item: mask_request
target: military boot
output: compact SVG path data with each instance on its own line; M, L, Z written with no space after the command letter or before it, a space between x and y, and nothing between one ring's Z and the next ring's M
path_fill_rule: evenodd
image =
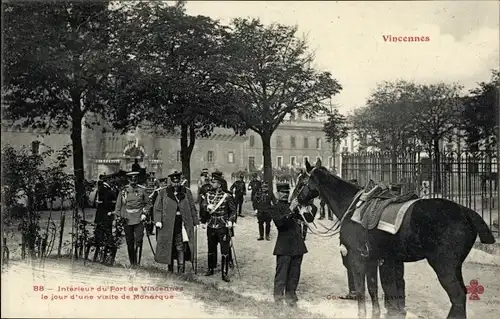
M270 241L270 233L271 225L270 223L266 223L265 236L266 240L269 241Z
M214 275L214 270L213 268L209 268L205 274L205 276L210 276Z
M230 282L230 280L228 276L229 264L229 262L227 256L222 256L221 267L222 280L226 282Z
M260 221L258 225L259 229L259 238L256 240L260 240L258 241L264 240L264 227L263 223L260 223Z

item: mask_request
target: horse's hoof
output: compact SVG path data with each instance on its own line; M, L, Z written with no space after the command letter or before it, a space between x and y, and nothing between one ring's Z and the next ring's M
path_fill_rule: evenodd
M358 318L366 318L366 312L358 312Z
M380 318L381 314L380 312L372 312L372 319L378 319Z

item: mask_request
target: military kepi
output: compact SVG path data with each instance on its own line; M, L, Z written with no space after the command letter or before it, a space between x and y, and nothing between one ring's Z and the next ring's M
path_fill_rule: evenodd
M222 173L217 171L215 173L214 171L211 175L212 180L215 180L219 182L223 182L224 178L223 180Z
M278 183L277 186L277 191L280 192L289 192L290 190L290 185L287 183Z
M171 179L171 181L175 183L180 181L181 175L183 175L179 172L177 171L175 171L171 174L167 176Z
M128 172L126 175L129 177L135 176L139 175L139 171L130 171L132 172Z

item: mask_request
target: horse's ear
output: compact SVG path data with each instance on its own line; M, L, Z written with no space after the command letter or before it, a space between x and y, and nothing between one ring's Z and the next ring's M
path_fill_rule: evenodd
M310 173L309 172L312 170L312 167L307 159L305 161L306 172Z
M320 168L322 165L321 159L319 158L318 158L315 165L317 168Z

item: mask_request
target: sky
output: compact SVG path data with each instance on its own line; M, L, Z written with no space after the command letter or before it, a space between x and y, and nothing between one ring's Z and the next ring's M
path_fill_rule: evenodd
M476 87L478 82L490 80L491 69L498 69L500 63L499 46L499 28L500 2L490 1L339 1L188 1L186 6L188 14L209 16L225 24L238 17L260 18L264 24L278 23L298 26L299 35L307 35L309 46L316 54L316 66L319 70L330 71L344 88L331 102L339 106L340 113L348 114L356 108L364 106L366 100L379 83L401 79L427 84L441 82L462 84L466 90ZM383 35L402 36L429 36L430 42L385 42Z

